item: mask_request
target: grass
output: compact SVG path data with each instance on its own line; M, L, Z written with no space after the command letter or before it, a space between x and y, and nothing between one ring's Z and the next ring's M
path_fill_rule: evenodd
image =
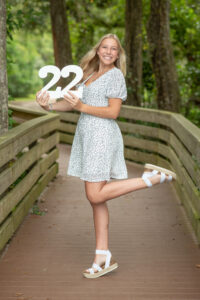
M24 102L30 101L34 101L36 97L34 94L32 95L30 95L26 97L22 97L9 99L9 101L26 101Z

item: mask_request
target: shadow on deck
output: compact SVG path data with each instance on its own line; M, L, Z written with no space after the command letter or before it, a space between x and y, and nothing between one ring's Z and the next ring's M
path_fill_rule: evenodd
M119 268L109 274L93 280L87 279L82 276L81 272L92 265L95 248L95 239L93 225L92 209L85 195L84 182L77 177L66 176L66 173L71 146L60 144L59 172L55 180L44 190L39 199L39 206L41 210L48 210L43 217L29 213L2 254L0 261L0 300L7 300L42 300L105 299L153 299L187 300L200 299L200 270L196 266L200 261L200 252L187 219L173 187L170 183L157 185L152 188L142 190L127 194L107 202L110 214L109 247L114 259L118 262ZM143 171L142 167L127 161L129 178L140 176Z

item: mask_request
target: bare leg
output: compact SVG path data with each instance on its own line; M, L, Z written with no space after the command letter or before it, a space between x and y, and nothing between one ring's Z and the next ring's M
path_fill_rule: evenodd
M96 249L105 250L109 249L108 246L109 225L109 215L108 208L106 202L102 203L96 204L91 204L93 209L93 214L95 231L96 241ZM107 255L103 255L95 254L95 258L94 261L98 264L100 264L105 261Z
M137 190L147 188L146 184L142 178L141 177L139 178L134 178L122 180L120 180L113 182L106 183L106 181L98 182L89 182L85 181L85 185L86 193L91 203L102 203L108 200L110 200L120 196ZM156 174L150 178L150 182L151 181L153 185L159 183L160 181L161 176L160 174ZM147 169L144 171L148 171Z
M102 249L100 250L108 249L108 239L109 219L109 215L108 208L106 202L102 203L96 204L91 204L93 209L93 215L95 231L96 241L96 249Z
M91 182L85 181L85 189L87 197L93 209L93 214L95 231L96 241L96 249L107 250L108 248L108 239L109 219L109 215L107 206L106 201L117 197L131 192L140 189L147 188L146 184L142 178L132 178L130 179L122 180L115 182L107 183L107 181L95 182ZM105 261L106 257L105 255L100 255L96 254L94 260L95 263L100 264ZM152 184L156 184L160 182L160 174L151 177L150 180ZM89 273L88 269L84 271ZM98 271L95 268L94 271Z
M110 249L108 248L109 220L109 215L108 208L106 202L100 203L95 204L90 202L91 205L93 210L93 215L95 232L96 242L96 249L105 250ZM95 254L94 262L100 265L100 264L106 260L106 255L103 255ZM93 270L96 271L96 269Z

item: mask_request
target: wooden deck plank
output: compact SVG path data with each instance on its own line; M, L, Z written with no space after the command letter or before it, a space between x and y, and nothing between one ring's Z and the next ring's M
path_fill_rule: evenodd
M200 270L195 265L200 263L200 252L193 235L192 230L173 187L171 183L157 185L152 188L130 193L107 202L110 215L110 242L109 247L113 256L118 262L119 268L112 272L99 278L91 280L84 278L81 273L86 268L90 267L92 263L95 249L95 239L93 227L92 209L85 195L84 182L77 177L66 175L71 145L59 145L60 152L59 163L59 173L57 177L45 190L40 197L45 202L40 202L39 206L41 210L46 208L48 212L42 216L29 214L19 228L11 241L2 254L0 261L0 300L22 299L31 300L73 300L77 299L98 300L118 299L129 300L159 300L166 299L171 300L200 299ZM143 171L142 167L127 161L129 178L141 176Z

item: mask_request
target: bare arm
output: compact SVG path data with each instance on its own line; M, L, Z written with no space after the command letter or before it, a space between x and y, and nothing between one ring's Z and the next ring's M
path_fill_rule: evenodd
M116 119L118 116L120 111L122 100L118 98L113 98L109 99L109 105L104 107L101 107L91 106L83 103L81 106L80 111L85 113L100 117L105 118L109 118Z
M52 110L59 111L68 111L73 110L72 106L67 102L64 100L60 100L54 103L52 103ZM46 107L48 111L49 110L49 106L48 104L45 108L46 110Z
M68 95L64 95L64 99L68 101L65 102L69 102L75 110L96 116L104 118L110 118L115 119L118 117L120 110L122 102L123 101L119 98L110 98L109 101L109 105L104 107L98 107L85 104L80 101L80 99L69 92L68 93L74 98L69 97Z

